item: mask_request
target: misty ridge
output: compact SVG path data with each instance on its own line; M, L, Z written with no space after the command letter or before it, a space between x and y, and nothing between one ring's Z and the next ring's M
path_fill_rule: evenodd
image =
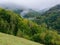
M43 1L39 0L38 1L36 0L28 0L30 1L26 0L27 1L23 0L19 0L15 1L9 0L11 1L5 0L6 1L2 0L1 0L0 5L0 36L1 42L0 40L0 45L8 45L6 44L11 45L60 45L60 1L55 0L51 1L53 0L47 0L49 1L45 0L44 1L42 0Z

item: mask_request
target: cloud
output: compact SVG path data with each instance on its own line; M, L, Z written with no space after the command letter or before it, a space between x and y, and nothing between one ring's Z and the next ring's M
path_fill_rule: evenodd
M60 0L0 0L0 3L6 3L4 2L10 3L8 2L19 4L17 5L22 5L28 7L29 8L36 9L40 10L38 9L42 9L53 6L60 3Z

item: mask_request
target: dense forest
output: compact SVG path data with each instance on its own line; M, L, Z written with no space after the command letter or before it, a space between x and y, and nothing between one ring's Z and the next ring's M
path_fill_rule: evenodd
M58 34L58 32L55 29L56 26L59 26L60 27L60 25L59 25L59 18L57 19L57 21L55 19L56 23L55 24L57 24L55 27L53 27L54 29L51 28L51 29L47 28L48 27L48 25L50 26L49 24L50 24L50 22L53 22L53 21L51 21L48 19L49 23L46 22L46 23L40 23L40 25L37 24L36 23L35 21L28 20L21 17L19 14L16 14L15 12L8 10L0 8L0 32L2 32L2 33L11 34L11 35L18 36L18 37L21 37L26 39L31 40L36 42L41 43L46 45L60 45L60 34ZM52 16L55 16L56 17L56 15L53 15L55 13L51 14L49 16L47 16L47 18L45 16L41 16L44 17L43 19L45 19L46 18L47 19L50 16L52 18ZM54 26L53 23L51 23ZM58 30L59 28L56 28ZM42 20L41 22L44 21ZM46 23L48 24L47 26ZM53 11L54 12L54 11ZM57 13L57 12L56 12ZM59 13L58 14L59 14ZM59 16L58 16L59 17ZM58 23L58 24L57 24Z
M39 19L39 21L37 22L37 20L34 21L37 22L38 24L41 24L41 23L46 23L49 29L53 28L52 29L54 29L57 30L60 33L60 5L57 5L57 6L53 7L47 11L41 16L40 17L36 17L36 19ZM41 21L40 21L41 20Z
M36 14L39 14L39 16L37 15L35 16L35 14L33 12L31 13L30 11L28 14L25 15L26 17L23 17L26 18L28 16L28 18L31 18L31 16L30 15L32 15L33 16L34 15L34 17L33 17L34 19L32 21L38 24L38 25L41 25L41 24L45 23L47 26L48 29L53 29L59 32L58 33L60 33L60 5L57 5L53 7L46 11L44 13L42 12L42 14L36 13ZM31 20L31 19L30 20Z

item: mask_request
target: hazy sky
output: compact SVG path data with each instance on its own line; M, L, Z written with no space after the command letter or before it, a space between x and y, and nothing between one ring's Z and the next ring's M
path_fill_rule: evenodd
M0 0L0 3L5 3L5 2L9 3L9 2L18 4L24 6L29 7L27 8L38 9L38 10L42 9L53 6L57 4L60 4L60 0Z

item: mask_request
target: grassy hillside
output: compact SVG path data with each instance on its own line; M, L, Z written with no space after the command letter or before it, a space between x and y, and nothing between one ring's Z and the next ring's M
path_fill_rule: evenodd
M16 37L11 35L0 33L0 45L41 45L43 44L36 43L25 39Z

